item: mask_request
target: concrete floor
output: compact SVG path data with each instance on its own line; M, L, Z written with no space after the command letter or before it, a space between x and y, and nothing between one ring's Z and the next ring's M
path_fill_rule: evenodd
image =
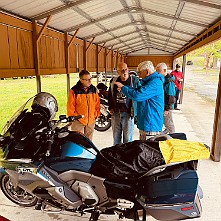
M211 142L213 123L214 107L214 103L208 102L205 98L194 91L189 89L187 84L185 87L183 104L179 106L182 110L178 111L173 111L174 120L176 129L176 132L182 132L186 133L188 140L203 142L210 146ZM206 160L199 161L198 173L200 186L203 188L204 197L202 201L203 212L201 217L194 220L203 221L216 221L220 220L221 214L220 203L221 205L221 178L220 174L221 168L221 163L214 162L210 159ZM6 199L0 191L0 215L4 216L13 221L53 221L57 220L62 221L84 221L88 220L88 215L81 217L80 214L67 213L61 214L49 214L34 210L33 208L24 208L17 206ZM95 132L94 137L94 142L100 150L101 148L112 146L113 141L111 128L106 132ZM101 215L99 219L103 221L107 220L109 221L118 220L116 216L107 216ZM134 139L138 139L138 130L135 128L134 135ZM156 220L148 215L147 220L150 221ZM191 83L192 76L188 75L186 77Z

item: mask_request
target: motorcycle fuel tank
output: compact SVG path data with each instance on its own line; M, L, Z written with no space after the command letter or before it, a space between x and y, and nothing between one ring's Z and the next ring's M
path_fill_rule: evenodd
M96 157L95 152L92 148L87 150L83 147L80 145L73 142L68 142L62 145L62 152L61 156L64 157L74 157L90 159L95 159Z

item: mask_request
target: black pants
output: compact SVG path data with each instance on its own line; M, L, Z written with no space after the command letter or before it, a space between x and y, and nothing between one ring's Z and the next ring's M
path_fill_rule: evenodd
M174 106L174 108L177 108L178 100L179 100L180 90L176 88L176 100Z

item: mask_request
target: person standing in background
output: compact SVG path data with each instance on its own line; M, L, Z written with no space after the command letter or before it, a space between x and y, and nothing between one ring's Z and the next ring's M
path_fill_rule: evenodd
M165 130L162 132L166 134L169 133L173 133L175 132L175 128L173 120L172 111L174 109L174 105L176 100L176 92L175 81L175 77L172 75L168 74L165 76L164 91L164 98L165 102L164 115L164 122Z
M120 62L117 67L117 71L119 75L119 77L115 77L111 79L110 84L108 95L108 102L109 108L111 115L111 121L113 133L114 145L131 142L133 139L134 122L134 118L136 115L136 102L134 102L129 98L124 95L117 87L114 83L119 81L122 85L126 85L133 88L134 87L136 88L139 84L139 79L135 76L130 76L128 70L128 68L126 63Z
M82 133L92 141L95 124L96 118L100 117L100 100L96 87L92 85L91 81L92 79L89 72L86 70L82 70L79 74L79 78L80 78L76 85L72 87L69 93L69 95L67 105L67 112L68 116L72 116L83 115L84 117L72 122L71 126L71 130L74 131L78 131Z
M138 69L139 77L142 78L141 85L137 88L133 88L126 86L119 82L114 82L122 92L124 94L129 98L137 102L137 126L139 130L140 136L140 140L145 140L150 138L156 135L161 133L163 125L164 119L163 121L164 103L164 87L163 89L164 78L167 72L167 67L165 63L158 64L156 68L158 70L154 73L154 67L151 61L145 61L138 64Z
M176 101L174 105L174 109L177 110L181 110L177 107L179 98L181 88L182 86L183 78L183 74L180 70L180 65L178 64L176 64L176 69L173 71L172 71L170 75L173 75L175 78L176 94Z

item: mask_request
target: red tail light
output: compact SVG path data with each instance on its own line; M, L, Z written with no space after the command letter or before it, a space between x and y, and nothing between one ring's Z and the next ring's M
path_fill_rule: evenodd
M181 211L185 211L194 209L194 206L188 206L190 207L185 207L181 208Z

